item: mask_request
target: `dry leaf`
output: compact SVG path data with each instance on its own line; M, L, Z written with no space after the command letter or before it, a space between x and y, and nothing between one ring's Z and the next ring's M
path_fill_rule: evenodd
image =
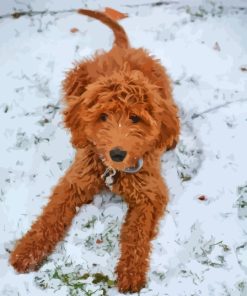
M206 201L207 199L205 195L202 195L197 198L201 201Z
M247 65L242 65L244 66L241 66L240 70L241 68L241 71L246 72L247 72Z
M70 31L71 33L75 33L79 31L79 29L74 27L75 28L71 28Z
M124 18L128 17L128 15L124 13L122 13L109 7L106 7L104 12L107 16L116 21L120 20Z
M16 19L26 14L23 12L14 12L13 14L12 12L12 17Z
M98 240L97 238L96 243L99 244L103 243L103 241L99 239Z
M214 45L213 49L219 51L222 49L220 47L217 41Z

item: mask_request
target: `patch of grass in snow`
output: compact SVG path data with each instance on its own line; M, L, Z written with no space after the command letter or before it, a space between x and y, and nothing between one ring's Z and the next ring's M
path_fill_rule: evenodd
M202 6L200 5L197 7L190 7L189 5L185 6L185 9L186 13L190 15L191 21L192 22L196 21L197 19L202 20L206 20L209 15L215 17L220 17L223 15L224 11L224 7L221 5L217 5L217 3L213 1L211 1L206 4Z
M42 276L36 276L34 280L35 280L36 285L42 289L53 289L57 291L64 287L67 287L69 296L78 296L76 295L90 296L95 295L93 296L107 295L107 290L115 286L116 282L108 277L108 276L101 273L80 273L80 266L75 266L69 265L69 271L66 267L58 266L53 270L47 270L40 275Z
M152 274L158 278L158 279L162 281L163 280L165 279L166 275L164 272L153 271Z
M196 285L201 284L199 283L203 282L204 278L203 276L200 277L197 273L193 273L191 270L187 270L184 269L180 270L180 273L181 277L187 278L191 278L193 283Z
M202 19L206 19L206 18L208 14L208 12L202 7L200 6L196 9L198 10L193 10L190 6L186 6L186 13L190 15L191 17L191 21L195 21L197 18Z
M241 292L240 296L243 296L247 295L247 281L241 281L237 283L237 289Z
M247 184L243 186L239 186L237 190L238 197L236 205L238 209L238 214L239 218L244 219L242 218L247 218Z
M97 218L98 217L94 216L89 220L88 221L86 224L82 225L82 228L88 228L88 229L92 227L94 227L96 220L97 222Z
M183 182L185 182L191 180L192 177L189 175L187 175L182 172L181 173L180 171L179 176ZM185 168L184 166L183 168Z
M40 271L38 275L35 278L35 283L42 289L51 289L55 291L61 290L61 294L65 288L66 289L65 294L71 296L79 295L86 296L95 296L108 295L108 289L113 287L117 284L107 275L98 270L93 267L90 271L83 269L81 265L75 265L69 258L62 257L61 254L58 258L58 263L56 260L50 263L52 266L47 265L46 270ZM88 234L81 242L86 250L92 250L97 255L103 256L107 253L111 254L112 258L115 258L118 251L118 238L121 222L119 218L108 215L102 214L98 216L91 216L88 221L81 224L81 228L84 232L88 232ZM56 262L55 268L54 266L54 262Z
M198 147L191 146L190 142L189 141L191 137L187 136L180 140L176 150L177 166L177 171L178 175L183 182L191 180L197 173L202 161L202 150Z
M242 244L237 247L236 248L236 253L238 260L238 262L242 268L246 270L247 268L246 255L247 257L247 242L243 242ZM247 286L246 289L247 291Z
M230 249L227 245L222 242L224 241L220 241L216 243L212 243L212 240L209 241L201 247L201 252L196 253L198 261L202 264L207 265L213 267L221 267L225 266L226 262L225 257L226 253L230 251Z
M95 250L97 254L102 254L106 252L112 255L117 251L118 247L119 229L120 229L121 221L117 218L113 218L108 216L106 217L102 215L100 218L100 222L101 222L105 225L103 230L102 233L92 233L86 238L84 242L84 246L89 250ZM88 228L92 227L95 223L97 219L96 216L94 220L94 218L86 223L84 227Z

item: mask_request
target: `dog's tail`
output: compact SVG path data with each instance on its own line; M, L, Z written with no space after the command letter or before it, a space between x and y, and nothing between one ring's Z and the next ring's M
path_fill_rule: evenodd
M101 12L84 9L79 9L78 12L80 14L86 15L90 17L94 18L100 21L109 27L113 32L115 36L114 44L119 47L124 48L128 48L129 46L128 38L123 28L115 21L109 17L105 14Z

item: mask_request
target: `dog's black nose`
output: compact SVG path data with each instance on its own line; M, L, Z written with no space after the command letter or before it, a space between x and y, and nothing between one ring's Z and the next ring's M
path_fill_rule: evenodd
M116 162L120 162L123 161L127 153L127 152L122 150L118 148L115 148L110 151L110 156L112 160Z

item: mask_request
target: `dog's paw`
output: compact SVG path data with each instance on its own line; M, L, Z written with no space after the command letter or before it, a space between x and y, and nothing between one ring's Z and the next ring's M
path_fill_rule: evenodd
M119 292L125 293L126 292L130 292L135 293L133 292L138 292L144 287L146 283L146 279L145 272L144 272L140 270L134 270L129 267L125 267L118 266L117 269L117 286L119 290Z
M37 247L23 244L19 244L13 252L11 253L9 261L16 271L20 273L27 273L32 271L37 270L41 262L44 257L44 255L41 250L37 249Z

